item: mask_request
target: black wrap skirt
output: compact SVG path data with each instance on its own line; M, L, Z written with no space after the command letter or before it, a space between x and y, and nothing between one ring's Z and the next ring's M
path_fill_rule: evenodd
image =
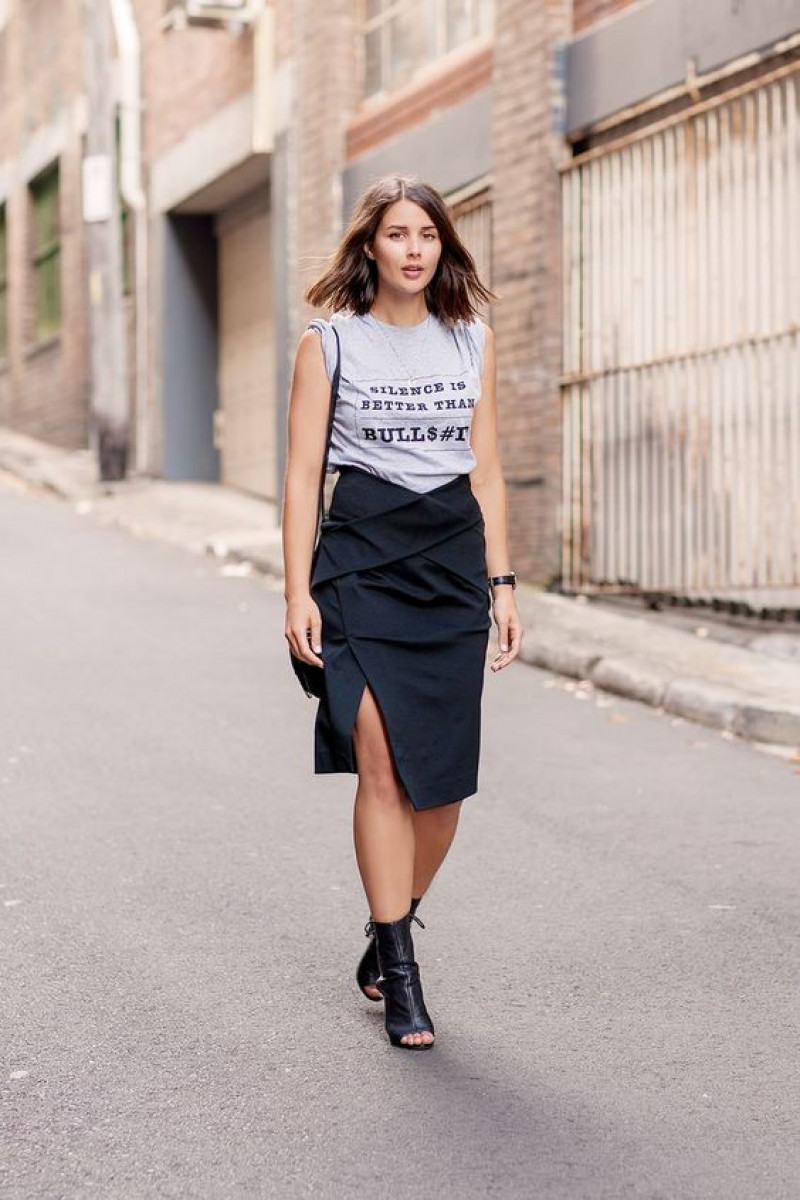
M481 704L491 617L483 515L466 474L422 494L354 467L342 467L322 526L311 575L311 593L321 612L324 686L314 725L314 773L357 772L352 731L365 686L370 688L384 717L396 769L413 807L419 811L461 800L477 791L481 733Z

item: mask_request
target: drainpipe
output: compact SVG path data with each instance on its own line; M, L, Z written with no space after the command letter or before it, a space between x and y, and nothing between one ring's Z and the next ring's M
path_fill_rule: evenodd
M150 415L148 405L148 277L147 272L148 220L146 195L142 183L141 116L143 109L142 95L140 39L133 14L131 0L109 0L118 53L118 100L120 108L120 185L123 201L134 213L135 239L135 347L136 393L135 416L136 440L136 471L146 473L149 463Z

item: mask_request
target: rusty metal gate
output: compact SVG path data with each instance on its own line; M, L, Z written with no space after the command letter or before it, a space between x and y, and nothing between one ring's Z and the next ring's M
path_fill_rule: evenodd
M710 598L742 591L800 589L800 69L796 63L571 160L563 170L564 373L561 379L564 435L563 582L569 590L628 589Z

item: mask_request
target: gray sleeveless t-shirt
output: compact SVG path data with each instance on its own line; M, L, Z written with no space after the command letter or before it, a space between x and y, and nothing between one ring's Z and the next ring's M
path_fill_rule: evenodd
M470 442L473 411L480 398L486 326L478 319L450 327L431 314L424 322L409 327L390 325L368 314L335 313L329 322L320 318L308 322L321 338L329 380L333 375L336 358L336 342L330 323L334 323L341 342L341 379L328 460L329 473L346 463L417 492L426 492L474 469L476 461Z

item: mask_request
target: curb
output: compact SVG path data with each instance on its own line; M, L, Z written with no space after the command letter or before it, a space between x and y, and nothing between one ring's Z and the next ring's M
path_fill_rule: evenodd
M56 452L46 459L39 459L33 454L28 454L23 451L0 445L0 469L34 487L45 490L61 499L74 502L90 498L102 493L104 484L75 477L64 479L60 469L69 458L69 452L63 452L63 457Z
M800 707L773 702L761 696L721 684L710 683L699 677L677 675L658 664L641 658L616 655L605 657L596 645L554 640L545 642L541 638L528 646L524 640L519 658L524 662L574 679L588 680L601 690L642 702L693 722L722 730L749 741L800 748Z

